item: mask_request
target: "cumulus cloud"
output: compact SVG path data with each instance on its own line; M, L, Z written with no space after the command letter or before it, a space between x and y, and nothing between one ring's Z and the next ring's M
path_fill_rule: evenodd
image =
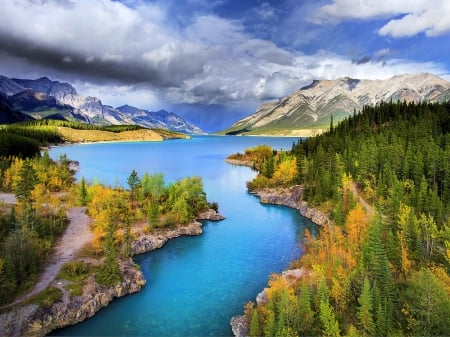
M380 50L375 58L362 58L353 62L345 57L322 50L307 55L300 52L282 48L272 41L261 39L250 33L242 21L228 19L209 13L194 14L181 24L174 19L174 14L158 2L148 2L141 0L130 0L123 2L108 0L83 0L73 1L51 0L16 0L2 3L2 19L0 23L0 53L3 69L12 68L33 74L35 69L40 69L39 76L55 74L58 79L74 83L81 94L99 96L106 104L117 105L127 103L146 108L161 106L164 102L172 104L198 104L234 106L251 106L266 100L284 96L316 79L349 76L360 78L384 78L404 72L428 71L434 73L446 72L435 64L418 64L405 60L378 61L389 55L390 49ZM341 20L355 15L355 6L361 6L362 17L373 17L405 12L395 4L382 5L356 0L337 0L331 4L322 8L322 14ZM270 4L263 3L257 8L260 18L269 20L276 14ZM418 4L416 15L425 15ZM207 5L205 0L190 0L200 4ZM214 6L221 5L219 0Z
M449 18L450 12L450 3L447 1L442 1L440 6L428 9L420 13L413 13L406 15L399 19L395 19L390 21L378 31L380 35L389 35L395 37L409 37L423 32L428 36L436 36L448 33L450 32L450 22Z
M424 33L428 36L435 36L445 34L450 32L450 21L448 18L450 14L450 2L439 0L414 0L392 1L350 0L335 0L330 4L322 6L315 17L315 22L322 23L331 21L336 22L348 19L359 19L364 20L378 18L385 18L390 19L387 24L380 28L378 32L381 36L404 37L409 37L420 33Z

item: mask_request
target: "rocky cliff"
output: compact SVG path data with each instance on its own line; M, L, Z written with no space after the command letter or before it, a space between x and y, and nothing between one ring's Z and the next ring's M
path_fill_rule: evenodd
M138 238L134 240L131 247L133 255L141 254L161 248L168 240L182 236L194 236L202 234L202 224L197 221L193 221L186 225L178 227L172 230L165 230L159 233L145 234L140 234ZM219 221L224 219L224 217L211 209L198 215L197 220L204 220Z
M64 282L58 281L54 281L52 286L60 288L63 294L61 301L57 302L47 308L39 307L35 305L29 305L11 310L0 316L0 328L1 336L20 336L41 337L56 329L75 324L93 316L97 311L106 306L115 298L120 297L137 292L145 285L146 281L141 271L137 269L133 261L129 259L121 261L120 266L122 277L122 281L117 285L110 287L103 286L96 283L93 276L91 275L83 287L82 295L71 297L63 286Z
M162 247L168 240L181 236L191 236L200 235L202 232L202 223L194 221L186 226L180 227L176 229L162 232L161 234L144 234L140 235L137 239L133 241L132 246L132 253L135 255L144 253L158 249Z
M298 185L288 188L267 188L254 192L260 199L262 203L282 205L295 209L298 209L302 215L310 219L315 223L321 226L327 225L332 223L327 214L317 209L309 207L307 202L303 198L303 186Z

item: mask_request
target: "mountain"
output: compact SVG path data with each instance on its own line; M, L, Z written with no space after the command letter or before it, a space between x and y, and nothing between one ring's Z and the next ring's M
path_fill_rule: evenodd
M156 112L139 109L128 105L124 105L116 109L127 115L137 124L150 128L160 128L192 134L200 134L204 133L201 129L194 125L186 121L179 116L172 112L168 112L165 110L161 110Z
M204 133L201 129L193 125L174 113L163 110L156 112L135 108L127 105L117 108L103 104L99 98L79 95L76 90L71 84L57 81L53 81L46 77L34 80L9 78L4 76L0 76L0 93L6 96L6 100L13 110L19 110L34 118L41 118L62 119L102 125L108 125L135 124L152 128L159 128L191 134L200 134Z
M320 133L328 128L332 117L334 124L353 113L361 110L364 105L374 105L381 102L395 101L418 102L422 101L437 102L450 100L450 82L436 76L426 73L398 75L386 80L363 80L346 77L333 80L315 80L310 84L277 101L262 104L255 113L235 123L228 129L221 132L229 135L238 134L242 135L249 134L263 134L309 136Z
M8 98L3 94L0 91L0 124L7 124L30 120L33 118L21 112L14 109L9 102Z

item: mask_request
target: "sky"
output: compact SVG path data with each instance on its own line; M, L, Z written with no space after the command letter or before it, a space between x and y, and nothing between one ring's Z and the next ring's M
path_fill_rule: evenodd
M317 79L334 79L346 76L362 79L384 79L403 73L429 72L450 81L450 1L444 0L2 0L0 27L0 74L9 77L34 79L47 75L50 79L71 83L81 95L99 97L103 103L117 107L124 104L155 111L165 109L176 113L209 132L227 128L234 122L255 112L260 104L285 96Z

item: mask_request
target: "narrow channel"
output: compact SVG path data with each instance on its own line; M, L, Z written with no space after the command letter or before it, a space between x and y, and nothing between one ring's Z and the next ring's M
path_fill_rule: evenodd
M290 262L301 255L301 243L305 227L315 232L315 226L295 210L280 206L260 204L258 199L247 192L246 182L254 177L255 173L249 168L230 165L224 161L227 155L260 144L270 145L277 149L289 149L295 139L291 138L221 137L205 136L191 139L158 143L118 143L79 145L53 148L50 155L54 158L65 152L69 158L81 162L78 176L111 184L123 184L131 170L135 169L141 174L163 172L167 182L187 176L202 176L208 199L219 203L219 210L227 219L217 223L205 221L203 235L196 237L183 237L169 241L162 249L135 257L147 279L147 284L141 292L114 301L91 318L77 325L52 332L54 336L231 336L230 317L242 313L244 304L251 300L266 286L270 274L280 272L288 266Z

